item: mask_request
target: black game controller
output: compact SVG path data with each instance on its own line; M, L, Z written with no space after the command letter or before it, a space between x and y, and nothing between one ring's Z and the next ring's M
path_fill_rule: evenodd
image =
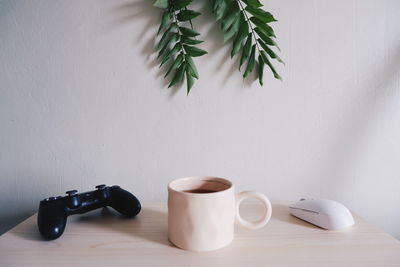
M129 217L134 217L141 211L141 205L138 199L132 194L115 185L110 187L105 185L98 185L94 191L77 194L77 190L66 191L67 196L50 197L43 200L40 203L38 215L38 227L41 234L45 239L52 240L61 236L66 226L67 216L75 214L80 214L103 207L109 206L113 208L123 215Z

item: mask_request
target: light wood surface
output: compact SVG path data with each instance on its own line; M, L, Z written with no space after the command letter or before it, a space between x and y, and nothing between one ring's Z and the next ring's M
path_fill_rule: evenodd
M188 252L175 247L167 240L167 209L165 203L145 203L141 212L136 219L123 219L111 209L98 210L82 215L69 216L65 233L56 241L43 241L38 234L35 215L0 237L0 266L129 266L175 266L193 267L200 266L319 266L400 266L400 242L389 235L355 216L356 224L349 229L338 231L325 231L291 216L285 204L273 204L273 217L266 227L260 230L248 230L236 225L236 236L232 244L220 250L202 253ZM255 218L260 206L246 203L241 206L245 217Z

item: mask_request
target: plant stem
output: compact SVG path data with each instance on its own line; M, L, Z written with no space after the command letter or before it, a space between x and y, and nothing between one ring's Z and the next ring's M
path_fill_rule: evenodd
M252 35L254 39L257 49L261 55L261 53L260 48L257 41L256 35L252 26L252 24L251 24L246 12L241 2L239 1L241 0L236 0L238 4L240 7L241 12L243 13L250 28L252 33Z
M183 46L181 39L182 34L179 27L177 18L175 9L173 12L174 22L176 25L178 30L179 40L178 42L181 44L181 54L182 52L185 56L186 55L186 51L184 51ZM184 60L185 62L185 58L184 56Z
M193 30L194 30L191 18L189 21L192 31ZM187 10L187 7L185 7L185 10Z

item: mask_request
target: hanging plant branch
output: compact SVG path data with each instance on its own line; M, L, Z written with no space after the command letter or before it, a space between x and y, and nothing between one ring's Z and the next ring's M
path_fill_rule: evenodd
M282 79L272 64L270 59L274 59L279 62L284 63L272 48L275 47L280 51L278 46L274 39L276 38L274 31L268 24L276 21L272 14L261 9L263 5L257 0L213 0L213 10L216 16L216 20L220 22L224 37L224 41L233 40L232 44L231 57L241 52L239 67L239 71L243 65L246 65L243 75L244 78L254 71L256 62L258 67L257 71L259 82L263 86L263 79L264 65L267 65L276 79ZM258 54L257 61L256 60L256 54Z
M257 0L211 0L212 8L217 20L220 24L224 37L224 41L232 40L231 58L240 54L239 70L243 71L243 78L256 71L260 85L263 85L264 68L266 64L275 78L281 80L280 76L270 61L275 60L284 64L284 63L274 50L280 50L276 42L276 36L273 29L269 24L276 21L272 14L262 9L263 5ZM194 30L192 20L201 14L189 8L193 0L155 0L154 6L163 10L160 26L156 35L162 35L157 43L156 48L160 62L160 67L167 63L169 66L165 74L164 78L169 77L170 81L168 87L174 86L181 83L186 77L187 91L188 95L196 79L200 78L197 69L193 61L193 57L199 57L207 53L207 52L195 46L203 42L197 39L199 33Z
M156 0L153 5L164 10L161 20L161 23L157 34L163 33L156 46L156 50L159 51L157 57L160 61L160 67L169 61L170 65L164 77L170 76L172 77L168 87L170 87L181 83L186 75L187 93L188 95L194 83L194 79L198 79L199 77L197 69L193 61L192 57L200 57L208 52L194 46L203 42L194 38L200 34L193 29L192 19L196 18L201 13L188 9L193 0ZM191 28L187 28L181 24L189 22Z

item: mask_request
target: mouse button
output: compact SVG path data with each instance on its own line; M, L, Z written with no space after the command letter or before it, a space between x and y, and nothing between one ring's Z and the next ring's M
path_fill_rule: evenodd
M310 200L309 199L301 201L292 204L290 207L301 209L309 210L310 211L319 212L320 208L318 203L314 200Z
M350 211L346 208L342 209L338 209L334 210L332 209L324 212L323 214L329 217L334 218L348 218L350 220L354 220L352 215Z
M335 201L326 200L322 200L324 201L321 201L319 209L320 209L321 213L329 215L347 214L351 215L350 211L343 205Z
M303 208L289 207L290 208L293 210L301 211L309 213L319 214L320 213L316 211Z

